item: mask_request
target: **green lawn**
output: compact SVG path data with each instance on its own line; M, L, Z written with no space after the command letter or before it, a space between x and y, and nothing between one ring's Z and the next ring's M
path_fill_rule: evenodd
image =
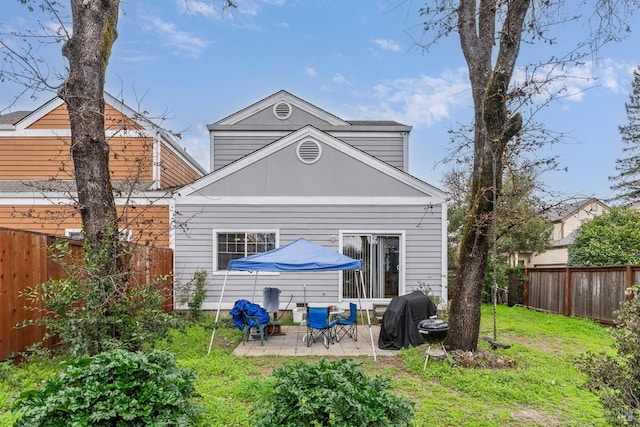
M500 306L497 315L498 340L512 344L510 349L496 351L503 359L515 361L515 368L489 369L453 367L445 361L430 361L427 369L423 371L425 347L403 350L397 358L379 357L376 363L369 357L361 358L363 370L369 374L392 378L396 391L415 402L415 426L606 426L600 405L594 395L580 388L584 377L572 366L575 358L586 351L607 351L613 344L606 328L586 320L530 311L519 307L510 308ZM159 347L174 352L180 365L193 369L198 375L196 386L202 396L200 403L206 410L203 426L248 426L253 403L262 391L270 387L268 376L275 366L293 362L293 357L241 357L232 355L231 351L240 341L240 331L218 328L213 353L206 355L211 330L193 326L184 334L176 332L172 343L160 343ZM0 426L11 426L13 417L9 410L11 396L25 389L31 388L55 369L54 362L42 362L13 367L6 364L0 365ZM481 335L491 335L493 326L492 308L487 305L484 309ZM489 350L483 341L480 348Z

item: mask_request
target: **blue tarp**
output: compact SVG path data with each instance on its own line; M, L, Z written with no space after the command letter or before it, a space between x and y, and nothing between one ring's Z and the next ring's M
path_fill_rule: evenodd
M268 324L270 320L270 317L266 310L257 304L249 302L248 300L242 299L236 301L233 308L229 313L237 329L244 329L244 319L242 313L243 310L248 316L258 316L260 324ZM249 326L253 327L257 326L255 320L251 319L248 319Z
M228 265L228 270L283 272L308 271L318 271L356 270L361 269L361 261L353 259L333 250L300 238L288 244L269 251L230 261Z

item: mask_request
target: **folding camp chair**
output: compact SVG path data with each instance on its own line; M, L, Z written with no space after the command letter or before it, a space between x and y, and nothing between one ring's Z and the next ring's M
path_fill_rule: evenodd
M341 315L337 315L335 329L335 337L338 342L342 336L343 337L347 335L355 341L357 341L357 305L354 303L350 303L350 309L349 317L345 317Z
M310 345L322 337L324 346L328 349L330 343L333 343L333 330L336 323L336 320L329 322L329 313L330 311L328 307L307 307L307 329L306 342L307 346L312 346Z

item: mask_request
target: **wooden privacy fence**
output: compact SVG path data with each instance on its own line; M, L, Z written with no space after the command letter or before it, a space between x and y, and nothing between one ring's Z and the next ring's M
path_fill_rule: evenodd
M39 312L24 308L28 301L19 296L24 289L52 279L63 279L65 274L62 267L47 257L47 249L54 240L64 238L33 232L0 228L0 361L10 358L12 354L25 351L33 344L42 340L45 331L43 327L32 326L16 329L15 326L22 321L35 319ZM173 267L173 253L172 249L138 246L129 259L131 283L143 283L170 274ZM163 307L165 311L173 311L173 285L170 277L166 289L167 299ZM82 248L81 242L69 240L73 255L81 255Z
M626 289L635 284L640 284L640 266L629 266L591 267L530 268L525 270L524 295L524 305L534 309L571 316L586 317L602 323L614 323L613 312L619 308L621 302L627 298Z

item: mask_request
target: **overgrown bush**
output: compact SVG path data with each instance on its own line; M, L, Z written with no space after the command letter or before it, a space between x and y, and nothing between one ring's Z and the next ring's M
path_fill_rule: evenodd
M177 290L179 295L178 299L180 304L187 307L186 314L186 318L191 321L196 322L203 318L202 305L206 296L206 287L207 271L204 269L196 269L191 280L182 286L179 286Z
M19 427L120 426L190 426L202 411L192 400L198 396L192 383L195 376L192 371L177 367L173 354L163 351L156 351L149 353L114 350L91 357L83 357L64 363L56 376L45 381L40 388L23 392L15 401L13 411L22 414L14 426Z
M381 377L368 378L359 368L360 363L345 359L332 362L323 359L316 363L298 362L290 366L277 367L271 375L275 378L273 393L265 395L257 406L253 425L260 427L287 426L293 427L303 426L385 427L409 426L413 417L413 404L405 398L396 395L391 391L389 379Z
M163 311L162 307L166 300L165 288L167 281L166 277L143 283L135 283L126 278L126 270L119 274L107 275L101 274L91 260L97 263L102 251L85 247L84 251L94 251L80 260L70 250L67 240L54 243L49 249L49 255L53 261L61 265L67 278L60 280L52 280L25 289L22 295L29 301L31 309L38 312L35 320L26 320L19 326L44 325L47 331L42 341L33 348L48 351L45 341L52 339L60 344L57 348L73 357L94 355L108 350L120 348L134 351L153 346L157 340L167 337L169 329L174 325L171 315ZM132 253L123 253L121 257L125 259Z
M612 425L621 426L640 426L640 286L636 285L628 289L631 299L624 302L619 310L615 312L616 326L612 331L612 335L615 341L614 346L618 354L599 354L589 353L578 361L578 366L590 376L585 385L597 394L604 408L606 417Z

